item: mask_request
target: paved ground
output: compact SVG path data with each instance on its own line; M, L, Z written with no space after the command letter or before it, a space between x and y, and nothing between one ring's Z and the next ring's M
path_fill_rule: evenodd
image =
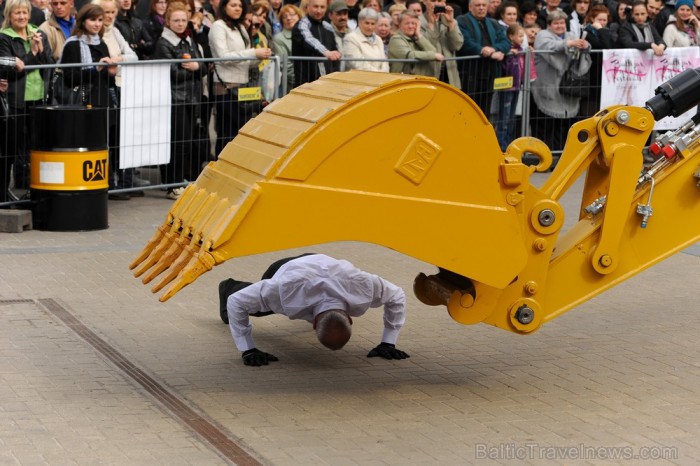
M0 464L170 464L369 465L460 465L488 458L494 463L639 464L644 455L671 457L670 461L647 461L643 463L697 464L700 460L700 375L696 289L700 270L700 249L697 245L578 308L526 338L483 325L465 326L453 322L442 308L428 308L409 295L409 317L399 343L413 357L396 363L364 357L379 339L381 311L356 320L352 342L341 352L322 351L305 324L274 316L256 321L257 344L280 357L280 362L262 369L244 367L217 312L216 284L227 275L254 280L279 253L232 260L204 276L164 305L127 271L127 265L164 218L170 203L160 191L128 202L110 202L110 229L84 233L27 232L0 236ZM432 269L412 259L375 246L343 242L313 249L342 256L409 289L416 272Z

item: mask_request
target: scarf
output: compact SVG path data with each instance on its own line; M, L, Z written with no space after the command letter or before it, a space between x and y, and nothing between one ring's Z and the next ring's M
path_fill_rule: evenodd
M698 45L696 32L695 27L691 24L685 24L685 31L688 35L690 39L691 43L691 45Z
M637 42L650 43L654 43L653 36L649 24L645 23L641 27L635 24L632 25L632 28L637 38Z
M89 64L93 62L92 56L89 47L91 45L95 46L100 44L101 38L97 35L92 35L85 34L78 36L70 36L66 41L66 45L70 42L77 41L79 42L81 57L81 63L85 64ZM59 63L61 62L59 58Z

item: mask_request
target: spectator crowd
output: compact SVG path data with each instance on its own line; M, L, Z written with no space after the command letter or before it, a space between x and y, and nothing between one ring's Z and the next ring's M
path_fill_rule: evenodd
M697 46L700 39L700 0L676 0L672 5L660 0L575 0L568 4L558 0L394 0L384 5L381 0L189 0L153 0L141 6L134 0L0 0L0 123L3 136L0 146L0 202L5 202L10 182L20 189L28 187L30 108L47 103L88 105L109 108L110 184L112 199L123 200L144 194L137 189L149 185L134 169L117 170L119 158L120 63L156 59L171 59L171 163L160 167L161 184L172 185L196 178L206 162L213 159L251 117L258 114L277 89L268 90L274 56L285 57L286 88L290 89L332 72L354 69L432 76L467 93L493 125L502 151L519 135L517 117L523 83L530 82L531 133L555 149L561 149L570 124L597 112L600 99L601 54L589 54L592 49L631 48L663 55L667 47ZM586 88L575 92L562 88L562 80L571 68L588 77ZM25 70L26 66L56 64L100 64L67 68ZM259 99L243 99L243 91L252 87L262 87ZM178 187L168 189L167 197L176 199L183 191ZM211 63L187 60L202 58L224 59ZM210 146L210 137L215 132L215 146ZM113 188L131 188L127 194Z

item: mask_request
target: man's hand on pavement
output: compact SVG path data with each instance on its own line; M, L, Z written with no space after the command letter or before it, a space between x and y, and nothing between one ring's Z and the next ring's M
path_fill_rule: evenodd
M255 366L268 365L269 362L278 361L278 358L271 354L267 353L261 351L256 348L253 348L242 353L242 358L245 365L250 366Z
M396 348L394 344L386 343L382 342L368 353L367 357L380 357L386 359L405 359L411 357L406 353Z

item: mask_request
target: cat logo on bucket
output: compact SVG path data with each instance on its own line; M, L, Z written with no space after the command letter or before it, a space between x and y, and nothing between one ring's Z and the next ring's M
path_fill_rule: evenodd
M84 181L101 181L105 179L106 175L107 163L107 159L98 160L84 160L82 168L82 176Z

